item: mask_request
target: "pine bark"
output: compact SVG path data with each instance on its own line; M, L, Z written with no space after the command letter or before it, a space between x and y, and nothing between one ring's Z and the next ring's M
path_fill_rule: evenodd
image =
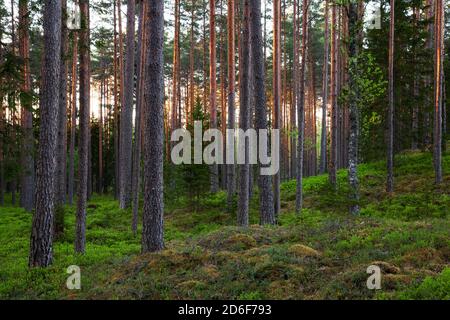
M58 126L57 160L56 187L55 201L57 208L55 215L54 231L56 236L63 234L64 230L64 209L63 207L66 201L66 171L67 165L66 161L67 157L67 60L68 42L67 17L67 0L62 0L61 47L60 87L60 98L59 103Z
M296 139L293 133L295 132L296 128L296 110L298 90L298 82L299 60L299 41L298 37L299 27L298 29L299 22L298 15L299 9L299 5L298 0L294 0L293 5L294 6L293 11L293 72L293 87L292 89L293 91L291 104L290 117L291 153L291 179L297 177L297 150Z
M32 110L31 98L27 96L21 100L21 114L22 140L23 144L21 150L21 165L22 169L21 184L20 203L23 208L28 211L32 210L34 206L34 177L35 173L34 162L34 142ZM22 91L28 95L31 95L31 84L30 63L29 48L30 44L29 33L29 9L27 0L19 0L19 53L23 61L23 76Z
M210 129L217 129L217 101L216 92L217 88L216 69L216 40L215 19L216 21L215 12L215 0L210 0L209 4L210 10L210 23L209 27L210 35L210 69L209 73L210 77L210 105L209 103L210 111ZM210 167L210 187L212 193L217 193L219 189L219 179L218 164L212 164Z
M40 107L40 115L41 123L40 130L38 160L36 180L36 205L33 217L30 245L29 267L47 267L52 263L53 231L55 184L55 172L57 157L57 139L60 86L59 78L54 76L60 74L61 26L61 1L46 0L43 7L44 51L43 63L45 67L42 72Z
M189 105L189 110L186 116L186 126L193 124L193 113L195 106L195 81L194 77L195 69L194 71L195 65L195 25L195 10L196 0L192 0L191 7L192 5L191 12L191 19L190 42L189 65L190 70L189 74L190 78Z
M113 89L114 101L114 143L115 183L115 188L114 193L115 199L119 198L120 194L120 165L119 156L120 158L119 149L119 100L120 102L118 86L119 84L118 78L119 78L118 44L117 21L117 8L116 1L114 0L113 3L114 12L113 16L114 34L114 52L113 50L114 58L114 85Z
M80 64L79 73L80 88L79 101L80 107L79 128L79 159L78 174L79 180L77 194L76 228L75 243L75 252L80 253L85 253L86 237L86 209L87 205L89 177L88 178L89 164L89 148L90 102L90 66L89 43L89 0L80 0L81 27L80 34Z
M172 83L172 104L171 127L171 131L177 129L178 125L178 109L179 103L178 99L179 85L179 79L180 75L179 70L179 55L180 51L179 47L180 33L180 0L176 0L174 5L175 7L175 30L174 34L173 55L173 60Z
M337 180L337 160L338 156L337 151L338 126L337 93L337 56L338 52L337 45L337 26L336 22L337 4L332 4L332 11L331 34L331 77L330 81L331 95L331 141L330 148L329 171L329 180L332 186L336 188Z
M144 82L144 72L146 48L146 32L145 27L147 11L147 2L141 2L140 7L139 29L138 56L139 57L137 75L137 102L136 107L135 130L134 155L133 156L133 172L132 176L133 180L133 188L132 192L133 196L133 208L132 231L136 236L138 223L139 198L141 178L141 163L142 129L142 109L144 93L143 94Z
M298 129L297 156L297 172L296 179L297 183L296 190L296 210L297 214L301 213L303 205L303 188L304 154L305 117L305 75L307 51L307 37L308 15L308 7L309 5L308 0L303 0L302 8L303 10L302 33L301 63L299 73L297 100L297 107L298 121L297 125Z
M349 166L348 167L348 175L350 190L350 198L351 204L350 209L350 213L355 215L359 213L359 184L357 172L358 158L358 139L359 117L358 103L359 95L356 76L358 76L358 57L360 44L358 43L358 35L360 26L360 22L358 19L358 10L357 3L352 3L349 4L348 16L349 26L349 60L350 64L349 83L349 87L353 91L350 95L349 104L349 130L350 128L348 151Z
M273 52L273 94L274 122L273 128L279 130L281 129L281 0L274 0L273 3L274 18L273 25L274 23ZM274 212L275 216L278 216L280 209L280 170L275 175L273 180L274 184ZM278 154L278 159L281 159L281 154ZM281 145L280 140L277 144Z
M146 49L145 73L143 114L144 124L144 197L143 220L142 250L144 253L158 251L164 249L163 228L164 219L163 216L164 211L163 192L163 156L164 144L163 140L164 130L164 67L163 56L164 34L164 0L147 1L148 9L146 27L146 31L148 38L145 45Z
M242 24L241 38L243 44L242 48L240 64L240 115L239 113L240 129L245 131L250 127L250 97L249 90L250 82L249 71L250 45L249 38L250 40L249 0L245 0L244 5L244 12ZM239 226L247 227L249 223L249 190L250 168L248 159L249 155L249 146L247 140L245 143L245 164L239 165L239 190L238 207L237 222Z
M124 102L121 113L121 127L120 134L121 138L120 145L120 174L121 178L120 199L120 209L128 209L131 205L132 195L131 196L132 187L132 139L132 123L134 91L135 40L135 0L128 0L127 5L127 41L126 46L127 50L126 54L124 82Z
M70 137L69 162L68 185L68 202L71 206L73 203L74 192L75 184L74 186L75 163L75 153L76 131L76 125L77 103L77 78L78 50L78 31L73 31L73 46L72 69L71 98L72 99L71 114Z
M443 82L444 52L444 22L445 18L444 13L444 0L436 0L435 3L435 70L434 111L434 150L433 154L435 173L435 183L440 185L443 181L442 170L442 131L443 123L442 119L443 111L443 88L444 80Z
M387 120L388 124L388 132L387 155L387 192L392 193L394 189L394 179L393 175L394 157L393 152L394 154L394 52L395 20L395 0L390 0L390 20L389 43L389 54L388 61L389 59L388 74L388 116Z
M100 84L100 93L99 116L98 140L98 173L97 190L99 194L103 194L103 134L104 126L103 119L104 115L103 114L103 110L106 92L106 87L105 72L103 62L102 65L102 71L103 75Z
M255 121L257 132L268 129L267 110L265 88L264 55L263 57L263 43L261 23L261 0L249 0L251 45L251 61L254 80L253 87L254 87ZM272 186L272 176L259 175L258 180L260 195L260 224L275 224L274 197Z
M328 136L327 125L328 101L329 69L329 22L328 24L329 16L329 4L328 0L326 0L325 7L325 11L324 18L325 22L324 39L324 51L322 76L323 80L322 87L322 120L321 137L320 170L320 174L324 174L326 172L327 162L327 140Z
M231 130L235 130L235 84L236 80L235 59L235 0L228 0L228 73L228 124L227 128ZM227 202L228 208L232 207L236 187L235 184L235 166L231 164L227 166Z

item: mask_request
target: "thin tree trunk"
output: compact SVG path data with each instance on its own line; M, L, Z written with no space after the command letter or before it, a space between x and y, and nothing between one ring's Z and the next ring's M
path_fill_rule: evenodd
M240 129L246 131L250 126L250 99L249 90L250 82L249 71L250 39L249 0L245 0L244 5L244 13L243 17L241 38L243 43L240 64L240 115L239 113ZM246 138L245 145L245 163L239 166L239 194L238 207L237 222L239 226L247 227L249 223L249 181L250 177L249 154L249 146Z
M298 0L294 0L293 5L294 5L293 12L293 73L293 89L292 87L293 92L292 97L290 114L290 118L291 154L291 174L290 178L296 178L297 166L297 154L296 141L294 133L296 129L296 104L298 92L298 83L299 57L298 53L299 49L298 32L298 13L299 9Z
M23 144L21 150L21 164L22 168L21 183L20 203L23 208L28 211L32 210L34 206L34 177L35 173L34 162L34 136L33 132L32 103L31 97L25 96L21 101L21 114L22 138ZM30 44L29 33L29 9L27 0L19 0L19 53L23 61L23 77L22 90L26 95L31 95L31 82L30 65L29 48Z
M329 170L329 180L333 187L336 188L337 164L337 147L338 127L337 100L337 57L337 33L336 29L337 27L336 22L337 4L332 4L332 11L331 34L331 79L330 83L331 91L331 141L330 149Z
M71 114L71 125L70 127L71 131L70 138L69 161L68 188L68 201L71 206L73 203L74 189L75 161L74 163L75 152L76 130L77 99L77 73L78 51L78 32L73 30L73 47L72 70L72 80L71 97L72 101Z
M79 149L79 166L78 175L79 179L77 197L76 227L75 248L75 252L80 253L85 253L86 236L85 234L86 228L86 212L88 193L88 187L89 181L88 177L89 165L89 151L90 99L90 67L89 44L89 0L80 0L81 27L80 34L80 73L79 77L80 83L80 110Z
M349 106L349 120L350 130L348 152L349 157L348 176L350 188L350 198L351 204L350 209L350 213L355 215L359 213L359 185L357 172L358 158L358 142L359 116L358 107L359 95L357 82L358 70L358 57L360 44L358 44L360 23L358 16L358 7L357 3L350 3L348 12L349 30L349 55L350 69L349 86L353 92L350 93Z
M218 58L220 65L219 71L220 75L220 96L221 124L220 128L222 133L224 146L226 146L226 130L227 126L226 113L226 99L225 95L226 81L227 73L225 65L226 57L226 34L224 22L226 21L223 12L223 0L220 0L220 21L223 23L220 23L220 37L218 45L220 49ZM220 172L220 179L219 179L221 188L225 190L226 188L226 165L222 163L218 169ZM226 150L224 150L224 158L226 154Z
M411 127L412 131L412 138L411 147L414 151L418 149L418 144L419 122L419 79L421 76L416 69L414 72L414 78L413 89L414 105L412 111L412 123ZM420 9L418 6L413 8L414 24L414 29L415 33L418 32L418 25L420 18ZM415 45L413 58L414 60L414 67L417 68L418 57L417 56L417 45Z
M54 228L55 238L64 233L64 209L63 207L66 201L66 169L67 165L66 161L67 157L67 57L68 45L67 14L67 0L62 0L62 21L61 25L62 29L61 34L61 56L60 79L60 97L59 102L58 125L57 159L57 170L55 178L56 179L55 202L56 206Z
M139 203L141 164L142 127L142 109L144 94L143 90L144 86L144 79L145 73L144 73L146 50L146 41L147 41L145 25L146 25L147 9L147 3L143 1L140 5L139 34L138 53L139 60L138 62L137 87L137 101L136 108L135 131L134 156L133 161L133 188L132 192L133 196L133 211L132 230L135 236L137 232L138 218Z
M124 99L121 114L121 126L120 135L121 139L120 144L120 174L121 178L120 199L120 209L126 209L130 207L132 198L131 194L132 188L132 166L130 165L132 162L132 122L134 90L134 81L135 45L135 0L128 0L127 5L127 49L125 65L124 94L123 92Z
M302 33L302 44L301 63L299 73L299 78L297 98L297 105L298 121L297 125L298 129L297 162L297 176L296 199L296 210L297 214L301 213L303 205L303 176L304 154L305 117L305 112L304 108L305 98L305 79L307 40L308 12L308 0L303 0L302 8L303 10Z
M116 200L120 194L120 181L119 168L120 164L119 157L120 157L119 152L119 103L118 78L119 71L118 64L118 50L117 17L117 10L116 1L114 0L113 4L114 10L113 18L114 30L114 85L113 89L114 101L114 152L115 174L115 186L114 195Z
M235 129L235 84L236 80L235 61L235 0L228 0L228 129L233 130ZM235 168L234 164L227 165L227 203L229 211L232 207L236 187L235 182ZM247 18L247 24L248 22L248 16Z
M444 38L444 22L445 18L444 13L444 0L436 0L435 5L435 68L434 115L434 150L433 154L435 171L435 180L436 184L440 184L443 182L442 171L442 126L443 92L443 82Z
M329 16L329 4L328 0L326 0L324 17L325 21L324 42L323 72L322 97L322 123L321 142L320 165L320 174L324 174L326 172L327 156L327 116L328 94L329 65L329 22L328 24Z
M40 104L40 131L36 187L36 207L33 218L30 245L29 267L47 267L52 263L53 257L52 251L53 243L53 234L55 182L54 178L57 158L56 153L57 144L58 116L60 89L59 78L54 76L60 74L61 26L61 1L46 0L43 7L44 49L42 80L42 86Z
M190 43L190 52L189 56L190 62L190 73L189 71L190 79L190 85L189 100L190 104L189 107L189 111L186 120L186 128L193 123L193 114L195 106L195 82L194 75L195 69L194 71L195 65L195 50L194 52L195 46L195 8L196 0L192 0L191 7L192 5L191 12L191 20Z
M99 116L98 151L98 193L101 194L103 193L103 132L104 128L103 121L103 113L104 97L106 93L105 90L105 71L103 68L103 75L101 81L100 95ZM106 66L101 66L104 68Z
M215 0L210 0L209 4L210 6L210 24L209 28L210 32L210 85L210 129L217 129L217 105L216 92L217 88L216 81L216 42L215 19ZM219 182L218 165L219 164L215 163L210 166L210 175L211 193L217 193L219 189Z
M163 192L163 155L164 143L163 139L164 133L164 67L163 56L164 34L164 0L148 1L148 12L146 26L146 32L148 36L146 43L146 51L145 74L143 114L144 118L144 198L143 221L142 252L148 252L159 251L163 249L164 245L163 232L163 225L164 221L163 216L164 211Z
M173 68L172 91L172 104L171 127L171 131L175 130L178 126L178 108L179 100L178 102L179 78L180 77L179 70L179 52L180 52L179 48L180 28L180 0L175 0L175 27L173 51Z
M394 51L395 21L394 23L395 15L395 0L390 0L390 20L389 43L389 72L388 79L389 83L388 92L388 98L389 102L388 111L388 136L387 159L387 192L392 193L394 189L394 179L393 175L394 157L393 152L394 154Z
M281 128L281 54L281 0L274 0L273 3L274 17L273 26L274 30L273 45L273 92L274 122L273 129L280 130ZM274 213L277 218L280 211L280 170L274 175ZM281 159L281 154L278 154L278 159ZM280 140L276 143L280 144Z
M206 113L207 107L207 76L208 72L207 65L207 54L206 33L206 0L203 0L203 112Z
M261 0L249 0L250 19L251 49L251 62L253 71L254 83L254 97L255 109L256 127L257 131L268 129L267 110L265 88L265 82L263 48L263 43L261 23ZM274 196L272 186L272 177L264 175L260 175L258 180L260 195L260 224L276 224L274 208Z

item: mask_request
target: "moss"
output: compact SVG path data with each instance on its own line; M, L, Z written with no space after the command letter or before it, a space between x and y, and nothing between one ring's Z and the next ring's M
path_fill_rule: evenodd
M247 250L256 246L256 240L252 237L248 235L242 234L235 234L230 237L224 241L223 246L224 244L224 249L228 250L235 251Z
M87 224L87 250L84 256L74 254L75 206L65 206L65 233L54 243L54 265L46 269L29 270L27 266L31 221L32 215L19 208L8 206L0 208L0 299L373 299L448 299L450 244L448 233L450 226L449 204L450 172L444 164L444 184L437 189L433 184L433 169L430 155L411 153L396 158L396 193L390 196L384 192L385 165L382 161L359 166L362 214L358 217L348 216L348 204L347 171L342 169L338 174L338 191L333 190L328 183L326 175L304 178L305 205L301 215L295 213L295 181L289 181L281 185L282 209L277 226L263 227L258 225L259 213L257 189L251 203L249 228L235 227L235 216L225 211L226 197L224 192L202 198L202 208L193 213L182 198L168 201L165 219L165 250L158 253L140 255L140 237L134 237L130 229L130 211L119 209L116 201L109 197L94 196L90 202ZM75 292L65 289L66 267L74 264L80 266L82 271L82 290ZM382 290L375 292L366 288L367 266L377 264L383 269ZM450 163L449 153L444 156L444 163Z
M296 244L289 247L289 252L299 257L320 257L321 255L321 253L314 249L304 245L300 244Z
M421 299L432 300L436 299L449 300L450 298L450 268L446 268L439 276L435 277L428 277L419 285L413 288L407 289L400 293L396 296L401 299Z
M396 274L400 273L401 269L396 266L387 262L381 261L375 261L370 263L372 264L370 265L375 265L379 267L380 267L381 271L386 274Z

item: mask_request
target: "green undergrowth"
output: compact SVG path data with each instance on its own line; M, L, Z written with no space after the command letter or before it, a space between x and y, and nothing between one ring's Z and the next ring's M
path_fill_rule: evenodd
M281 211L277 226L263 227L258 225L258 194L256 189L251 200L250 220L251 226L245 229L236 227L236 216L226 211L226 194L222 192L201 198L196 210L190 208L182 197L166 204L165 223L165 250L159 253L140 255L140 236L134 236L131 230L131 210L121 210L112 198L105 196L94 196L90 201L87 216L87 246L85 255L74 255L75 206L65 206L65 232L54 243L54 263L50 268L29 270L27 266L31 223L31 214L10 204L0 209L0 299L291 299L449 299L450 285L450 155L444 154L444 183L437 188L434 184L432 159L430 154L408 152L395 157L395 191L392 195L385 192L385 162L359 165L361 215L352 217L348 212L349 203L346 170L339 171L337 191L330 187L327 176L308 177L304 181L305 203L301 214L295 214L296 181L283 182L281 189ZM81 290L66 289L67 269L71 264L81 267ZM381 290L369 290L366 285L369 265L378 265L382 271Z

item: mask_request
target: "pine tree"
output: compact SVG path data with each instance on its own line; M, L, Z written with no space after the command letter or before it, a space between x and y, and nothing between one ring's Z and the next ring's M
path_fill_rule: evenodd
M164 219L163 216L164 211L163 190L163 156L164 144L163 140L164 130L164 116L163 112L164 104L164 71L163 67L164 23L164 0L148 1L148 13L145 26L148 39L146 42L146 59L145 68L143 116L144 124L144 175L143 179L144 189L142 252L152 252L164 249L163 228Z
M38 159L36 181L36 205L32 225L30 245L29 267L47 267L52 263L53 257L52 249L53 245L54 202L55 188L55 172L57 157L57 139L60 86L59 78L54 76L60 74L61 30L61 16L62 10L60 1L46 0L43 7L44 51L42 76L40 106L40 130Z
M231 130L235 130L235 71L235 4L235 0L228 0L228 123L227 128ZM235 166L232 164L227 166L227 192L228 196L227 201L228 208L232 207L233 200L235 193Z
M308 7L309 5L308 0L303 0L302 8L303 10L302 33L301 63L299 73L297 100L297 107L298 121L297 125L298 129L297 160L297 171L296 204L296 213L301 213L303 202L303 194L304 150L305 120L305 112L304 108L305 100L305 75L307 51L307 37L308 15Z
M30 60L29 49L30 44L29 33L29 5L27 0L19 0L19 53L23 61L23 78L21 107L21 127L22 125L23 146L21 149L21 164L22 168L20 202L26 211L31 211L34 206L34 176L35 172L34 163L34 145L33 122L32 108L31 85Z
M240 115L239 113L240 129L245 131L250 127L250 81L249 72L250 49L249 45L243 45L242 48L240 64ZM237 221L238 225L246 227L249 222L249 189L250 169L250 165L248 164L249 148L247 141L245 143L245 164L239 165L239 191L238 208ZM241 35L243 44L249 44L250 34L250 23L249 0L245 0L244 5L244 10Z
M80 66L79 71L80 93L79 97L80 111L80 117L79 122L80 126L79 133L79 160L78 175L79 179L77 195L76 230L75 243L75 252L80 253L85 253L86 237L86 214L88 193L89 175L89 151L90 141L89 137L90 113L90 68L89 33L89 0L80 0L79 4L81 17L80 44Z
M389 84L388 93L388 117L387 121L388 125L387 158L387 192L391 193L394 189L394 179L393 175L394 157L394 48L395 26L395 0L390 0L390 21L389 44L389 55L388 80Z
M263 52L263 43L261 23L261 0L249 0L250 26L251 41L247 44L242 45L251 45L251 62L252 74L254 78L254 88L255 118L255 126L257 131L262 130L267 130L268 126L265 87L264 59ZM260 191L260 220L261 224L275 224L274 199L272 184L272 177L269 176L259 175L258 179L258 183Z
M127 5L127 41L126 46L127 50L124 74L123 103L121 114L121 119L120 123L121 127L120 134L121 139L120 144L120 174L121 178L120 197L120 205L121 209L125 209L131 206L132 165L132 121L134 92L134 81L135 71L134 73L135 55L135 0L128 0Z

